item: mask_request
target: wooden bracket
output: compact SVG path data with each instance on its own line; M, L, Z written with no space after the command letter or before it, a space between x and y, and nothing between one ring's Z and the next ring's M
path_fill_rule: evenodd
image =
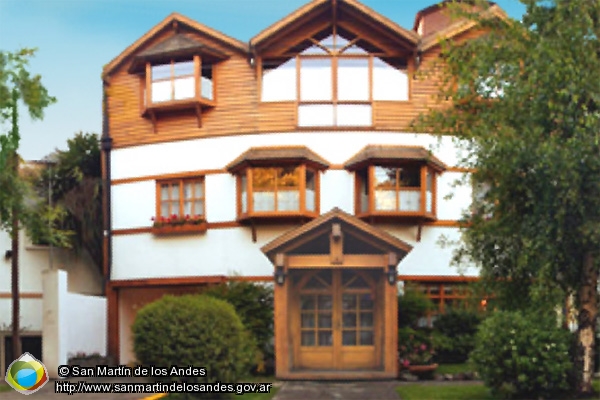
M198 104L196 104L195 108L197 119L198 124L198 128L201 128L202 126L202 113L201 106Z
M257 236L256 227L254 221L255 220L250 220L250 226L252 235L252 239L253 243L256 243L257 241Z
M157 134L157 118L155 113L153 110L149 110L148 112L153 126L153 133Z
M418 243L419 242L421 241L422 227L423 226L421 222L420 222L417 228L417 235L416 239Z

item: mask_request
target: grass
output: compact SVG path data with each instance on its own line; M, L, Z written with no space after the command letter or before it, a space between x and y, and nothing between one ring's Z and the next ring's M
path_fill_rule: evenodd
M0 392L6 392L12 390L12 389L8 384L0 383Z
M472 372L473 368L467 363L462 363L458 364L440 364L436 370L436 373L441 374L455 374L459 373Z
M487 388L480 384L465 384L445 385L409 384L396 387L397 392L403 400L464 400L490 400L494 399Z
M403 400L491 400L495 400L487 388L481 384L476 383L470 384L456 384L434 385L430 385L426 384L412 384L399 386L395 389ZM594 391L600 392L600 380L596 379L593 382Z

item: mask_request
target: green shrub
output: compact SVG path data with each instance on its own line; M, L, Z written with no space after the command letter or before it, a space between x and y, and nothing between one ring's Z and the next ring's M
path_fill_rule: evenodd
M189 365L206 368L206 377L184 378L191 383L236 382L246 374L253 362L256 350L252 338L247 332L232 306L224 301L203 295L166 296L157 301L144 306L137 314L133 327L134 350L138 360L144 365L153 365L157 367L168 367L174 365L187 367ZM166 380L185 380L180 377Z
M404 293L398 296L398 327L408 327L417 328L419 319L428 316L426 315L436 307L429 298L422 292L409 287L405 287Z
M401 366L406 367L410 365L425 365L430 364L434 354L430 333L428 330L422 329L417 330L409 327L398 328L398 357Z
M259 372L269 372L265 366L265 362L269 365L269 360L273 360L274 356L273 339L274 330L273 323L273 291L272 287L249 282L230 281L229 283L215 286L206 289L203 293L212 297L218 298L226 301L232 305L246 328L252 335L259 351L257 363L253 368Z
M444 314L439 316L434 323L434 341L436 349L436 361L443 363L463 363L467 361L469 354L474 349L474 337L482 318L479 314L471 311L457 310L452 310Z
M572 389L570 377L572 366L569 353L573 342L573 337L567 330L559 328L553 319L541 320L535 316L525 315L520 312L509 312L504 311L495 313L482 322L476 337L476 344L471 356L475 368L493 394L508 398L520 397L531 398L553 398L562 392Z

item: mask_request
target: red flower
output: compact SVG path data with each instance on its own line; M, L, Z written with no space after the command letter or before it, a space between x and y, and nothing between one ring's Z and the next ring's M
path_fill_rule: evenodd
M188 214L186 214L185 218L188 219L190 219L190 215Z
M408 367L410 364L410 362L409 361L405 359L406 360L403 360L402 364L404 367Z
M423 351L425 351L427 347L425 344L421 344L420 349Z
M154 221L155 219L155 217L151 217L151 221Z

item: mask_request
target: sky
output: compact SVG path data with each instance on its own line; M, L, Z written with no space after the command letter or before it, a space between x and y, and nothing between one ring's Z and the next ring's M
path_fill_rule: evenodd
M30 65L30 72L42 75L42 81L51 95L57 97L57 103L47 107L43 121L31 121L25 109L20 112L21 156L28 160L39 160L56 149L66 149L66 141L80 131L101 134L102 108L101 68L172 12L177 12L237 39L247 42L262 30L305 4L309 0L0 0L0 51L15 51L24 47L39 49ZM366 5L407 29L412 29L415 15L419 10L434 4L437 0L360 0ZM496 0L497 4L512 18L520 19L526 8L516 0Z

